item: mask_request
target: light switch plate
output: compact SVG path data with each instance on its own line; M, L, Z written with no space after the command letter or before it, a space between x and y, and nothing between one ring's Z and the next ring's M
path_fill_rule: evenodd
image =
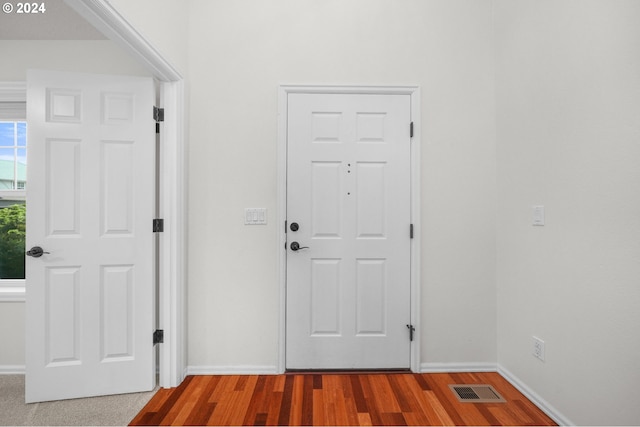
M267 225L267 208L245 208L245 225Z
M535 205L537 206L533 206L533 225L536 226L544 226L545 224L545 215L544 206L542 205Z

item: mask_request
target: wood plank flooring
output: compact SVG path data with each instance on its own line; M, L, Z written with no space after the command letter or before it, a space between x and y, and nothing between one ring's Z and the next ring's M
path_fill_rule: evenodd
M497 373L414 374L410 373L333 373L298 374L246 376L190 376L176 389L161 389L132 421L130 425L329 425L477 425L557 425ZM449 389L448 384L491 384L505 399L507 403L460 403Z

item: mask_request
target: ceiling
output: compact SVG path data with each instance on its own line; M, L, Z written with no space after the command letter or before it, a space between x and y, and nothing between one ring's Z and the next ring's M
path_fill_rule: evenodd
M3 12L0 12L0 40L105 40L105 36L97 30L62 0L56 0L47 2L41 2L37 4L44 4L46 8L45 12L25 14L17 13L17 2L3 3ZM13 11L7 14L4 9L8 3L13 5Z

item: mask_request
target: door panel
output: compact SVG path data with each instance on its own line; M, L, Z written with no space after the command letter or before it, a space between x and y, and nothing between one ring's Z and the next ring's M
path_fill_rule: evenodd
M386 305L388 281L386 270L386 259L357 259L356 264L356 336L373 335L377 335L384 336L386 332Z
M311 261L311 302L310 306L311 312L311 336L326 336L330 335L339 336L341 332L340 305L341 286L340 275L340 260L332 259L315 259Z
M355 171L357 177L356 196L356 234L358 239L375 238L384 239L387 237L386 232L388 201L386 195L387 188L385 175L387 162L370 162L368 163L358 162L356 166Z
M46 345L46 354L45 358L47 365L51 367L60 366L78 365L81 361L80 349L81 329L81 322L79 310L79 288L78 284L79 272L79 267L47 267L45 274L45 302L44 307L46 323L45 341Z
M342 164L339 162L312 162L311 167L311 216L312 234L313 238L340 238L342 227L342 205L341 201L342 173Z
M40 257L28 257L26 267L27 354L26 401L31 402L150 390L155 386L155 360L152 342L154 323L154 253L152 225L155 189L155 126L152 116L152 108L155 97L152 79L120 76L106 76L29 70L27 95L29 155L27 203L27 246L41 246L46 253Z
M100 205L102 235L132 236L134 230L133 220L135 216L134 208L133 189L135 170L133 159L135 153L133 141L101 141L101 160L100 171L102 175Z
M410 135L410 95L306 94L288 94L287 155L287 223L299 223L299 230L287 230L287 310L286 367L292 369L408 368L410 364L410 341L406 325L410 322ZM290 246L294 241L306 248L295 251Z
M102 361L113 361L132 360L134 356L134 346L133 323L135 306L133 298L134 292L134 265L124 265L122 266L102 266L100 278L100 298L102 302L101 313L101 335L102 339L101 348Z
M64 139L46 139L43 144L46 155L44 167L46 179L45 184L47 197L45 201L46 207L45 216L48 219L46 236L79 235L80 231L78 211L80 204L79 196L80 182L80 140Z

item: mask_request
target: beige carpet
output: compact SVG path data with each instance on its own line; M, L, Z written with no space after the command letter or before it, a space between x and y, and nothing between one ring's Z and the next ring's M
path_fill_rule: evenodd
M0 425L7 426L40 426L44 425L55 426L108 426L115 425L126 426L153 396L156 391L130 394L28 404L24 404L24 392L25 388L23 375L0 375Z

